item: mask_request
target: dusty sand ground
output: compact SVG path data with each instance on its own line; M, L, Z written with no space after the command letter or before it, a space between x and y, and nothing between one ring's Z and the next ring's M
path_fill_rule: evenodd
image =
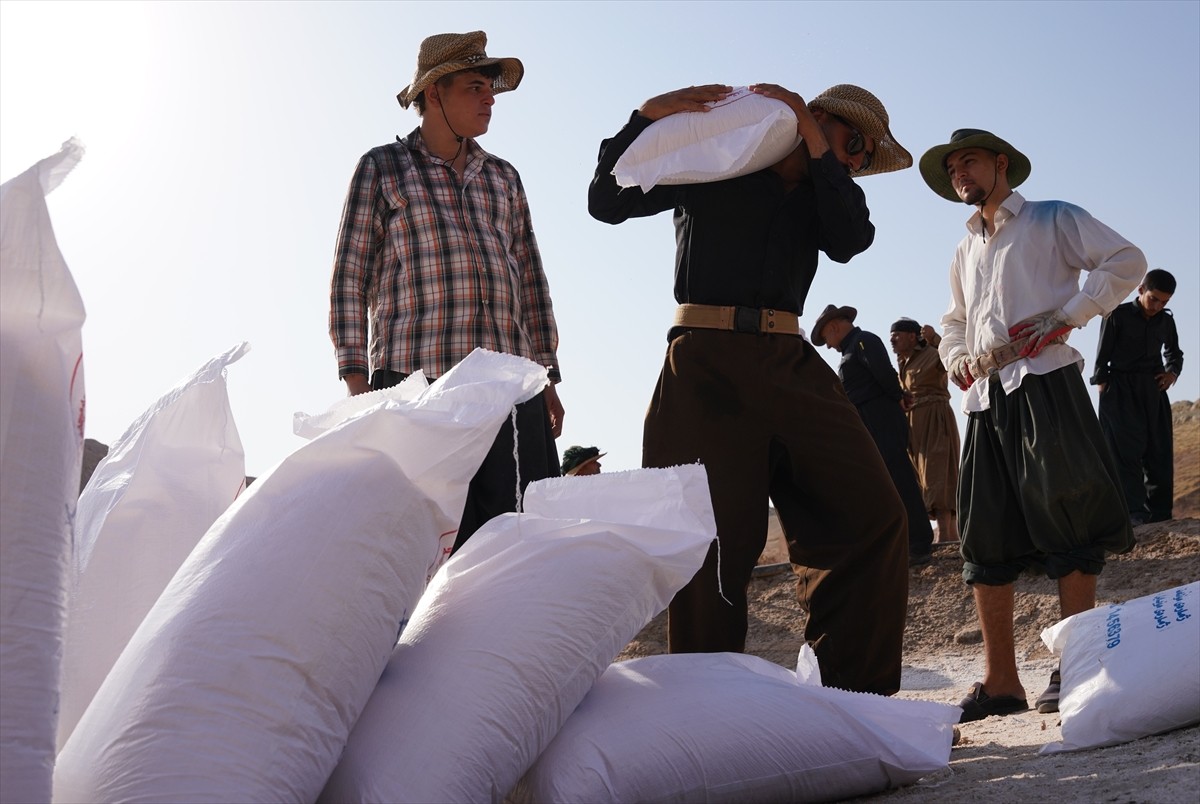
M913 786L855 800L892 800L994 804L1001 802L1142 802L1146 804L1196 804L1200 799L1200 725L1114 747L1042 757L1036 753L1043 744L1061 739L1058 717L1033 711L1003 718L992 718L961 726L962 742L952 750L950 768ZM901 697L956 703L982 675L982 650L972 595L961 579L961 559L953 548L937 548L932 564L910 571L910 592ZM1200 519L1189 518L1137 528L1138 546L1129 554L1113 558L1098 581L1098 604L1120 602L1200 579ZM790 569L754 578L750 586L751 620L746 651L794 669L805 619L795 599L795 586ZM1040 640L1040 632L1058 619L1057 587L1047 579L1029 578L1018 580L1016 597L1017 651L1022 680L1031 699L1043 690L1056 661ZM627 647L617 660L665 652L665 615L660 615Z

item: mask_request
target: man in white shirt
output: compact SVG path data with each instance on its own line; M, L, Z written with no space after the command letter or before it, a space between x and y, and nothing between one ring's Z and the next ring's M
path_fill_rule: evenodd
M1107 553L1126 553L1135 544L1117 474L1081 375L1082 355L1066 343L1070 331L1115 308L1137 286L1147 267L1143 252L1081 208L1061 201L1029 202L1013 190L1031 174L1030 160L1008 143L986 131L963 129L953 132L949 143L931 148L920 160L921 175L937 195L977 207L957 248L950 271L951 302L942 320L944 335L938 351L953 380L964 392L962 409L968 416L959 489L959 516L965 581L972 586L984 641L986 673L963 700L961 723L1028 709L1026 695L1016 669L1013 630L1013 581L1030 568L1058 581L1062 618L1094 608L1096 583ZM1060 678L1058 670L1037 703L1039 712L1057 712ZM1088 272L1081 288L1080 271Z

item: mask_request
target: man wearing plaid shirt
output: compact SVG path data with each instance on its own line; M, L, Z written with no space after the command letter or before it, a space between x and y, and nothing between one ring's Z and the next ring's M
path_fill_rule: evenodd
M520 483L559 475L555 439L562 431L563 409L553 386L559 381L556 322L521 180L512 165L485 152L473 139L488 131L495 94L517 88L524 70L519 59L486 57L484 32L433 35L422 41L414 81L396 97L404 109L415 103L422 125L398 142L374 148L360 159L348 191L338 236L332 282L330 328L341 377L352 395L392 386L419 368L431 379L440 376L478 347L521 356L547 367L551 382L541 395L517 407ZM514 510L517 473L513 458L513 425L507 421L471 483L455 549L491 517Z

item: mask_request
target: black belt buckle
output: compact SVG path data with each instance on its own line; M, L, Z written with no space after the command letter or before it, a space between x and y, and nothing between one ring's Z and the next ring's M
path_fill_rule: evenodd
M734 331L753 334L760 334L760 311L756 308L736 306L734 320Z

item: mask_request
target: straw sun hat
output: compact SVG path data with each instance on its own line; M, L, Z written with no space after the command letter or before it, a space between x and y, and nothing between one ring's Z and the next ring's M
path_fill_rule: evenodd
M855 177L891 172L909 167L914 163L911 154L896 142L890 131L888 113L880 100L866 89L850 84L840 84L827 89L810 101L809 106L814 109L822 109L849 122L861 133L875 140L876 146L870 168L860 173L855 173Z
M940 196L956 203L962 201L953 188L945 163L948 156L956 151L968 148L980 148L996 153L1004 153L1008 158L1007 180L1009 188L1014 189L1026 180L1031 172L1030 160L1006 141L987 131L975 129L959 129L952 133L949 143L932 147L920 158L919 169L927 185Z
M493 65L500 65L500 73L493 80L493 92L498 93L516 89L522 79L524 70L522 63L516 57L494 58L486 56L485 47L487 38L483 30L467 33L450 33L433 35L423 40L419 50L418 62L412 83L399 92L396 98L402 107L408 108L420 93L440 78L451 73Z

